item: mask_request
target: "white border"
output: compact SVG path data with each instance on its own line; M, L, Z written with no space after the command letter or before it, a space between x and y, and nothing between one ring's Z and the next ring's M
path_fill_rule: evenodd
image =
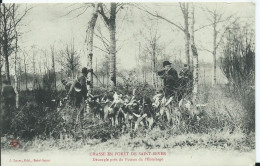
M112 0L114 2L161 2L159 3L166 2L177 2L181 1L186 2L250 2L254 3L257 1L251 0L204 0L206 1L198 0L161 0L163 1L155 0L125 0L127 1L121 0ZM3 0L3 3L72 3L89 2L97 2L97 0ZM98 2L110 2L111 0L98 0Z
M259 99L260 92L258 88L257 88L260 82L259 73L260 68L259 66L260 62L259 53L259 27L260 29L259 18L260 13L259 10L259 1L257 1L255 2L256 8L255 7L256 14L256 18L255 16L256 24L256 58L255 62L256 70L256 84L255 82L256 92L255 100L256 106L256 110L255 108L256 114L255 120L256 126L256 162L260 163L260 146L259 142L260 136L260 126L259 122L260 118L260 114L258 110L259 110L260 106L258 102L257 103L257 99Z
M260 113L258 112L259 106L259 102L258 104L257 99L259 99L260 92L257 86L260 82L259 73L258 74L260 67L259 68L260 61L260 57L256 56L256 162L260 162L260 145L259 141L260 137L260 130L259 126L260 126L259 122L260 118ZM258 42L259 44L259 34L257 30L259 30L260 26L259 25L259 13L260 15L259 8L259 3L258 1L250 0L217 0L219 1L213 0L202 1L200 0L179 0L180 1L193 2L250 2L255 3L256 7L255 12L256 10L256 18L255 16L256 24L256 55L258 55L259 53ZM47 0L3 0L3 3L71 3L90 2L98 2L95 0ZM177 2L179 1L178 0L165 0L161 1L157 0L129 0L125 1L121 0L112 0L115 2ZM108 2L111 0L99 0L99 2Z

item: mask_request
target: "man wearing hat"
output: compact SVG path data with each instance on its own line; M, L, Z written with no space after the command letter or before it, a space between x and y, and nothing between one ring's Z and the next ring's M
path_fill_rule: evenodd
M87 84L90 85L90 83L91 82L87 81L87 76L88 72L93 72L89 70L85 67L82 69L81 75L78 79L77 78L73 84L72 84L68 93L68 95L71 95L74 90L75 96L74 102L73 102L76 107L80 107L81 102L87 98Z
M171 63L168 61L164 61L163 64L163 69L159 71L158 70L158 75L163 79L164 85L163 92L164 90L165 96L166 97L175 96L176 98L177 83L178 79L178 75L177 71L173 68L171 67Z

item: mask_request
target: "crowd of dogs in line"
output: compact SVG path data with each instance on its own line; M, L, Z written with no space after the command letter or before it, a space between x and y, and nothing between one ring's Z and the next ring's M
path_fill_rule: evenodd
M132 130L136 130L140 125L144 126L150 129L152 129L158 121L163 122L167 125L179 124L182 123L185 118L188 119L196 118L198 120L200 119L200 115L204 110L206 106L205 104L198 104L194 106L191 101L188 97L184 97L180 100L177 100L173 97L166 98L161 92L153 96L153 98L145 97L139 98L134 95L132 97L127 95L118 94L115 91L112 98L104 96L98 97L90 97L82 104L84 105L82 109L79 109L81 113L79 115L83 116L83 112L92 113L97 118L105 122L110 122L112 126L124 126ZM62 112L65 119L67 113L62 110L68 102L64 102L60 101L58 107L58 111ZM87 106L90 109L86 109Z

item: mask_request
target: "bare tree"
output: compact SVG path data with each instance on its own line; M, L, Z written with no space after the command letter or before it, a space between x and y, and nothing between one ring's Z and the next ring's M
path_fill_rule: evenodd
M37 83L36 76L36 69L35 62L36 64L35 57L36 54L35 51L36 46L33 45L32 47L33 51L33 56L32 60L33 68L33 90L35 90L36 86L36 81Z
M15 85L14 87L16 95L16 108L20 107L19 106L19 98L18 83L18 77L17 64L18 56L17 58L18 46L18 35L17 28L15 22L16 22L15 17L15 9L16 7L14 3L12 6L12 19L14 27L13 26L14 31L15 41L15 46L14 50L15 54L15 65L14 63L15 67Z
M232 16L224 16L224 12L218 11L218 9L216 8L212 10L206 9L206 10L209 16L208 21L209 19L210 24L208 25L212 26L213 32L213 46L212 50L206 50L209 52L213 55L213 79L212 86L215 86L217 78L216 77L216 63L217 59L216 54L217 56L217 50L221 42L224 35L228 29L228 28L230 25L230 24L226 22L230 21L232 18ZM218 28L218 25L221 23L226 23L220 28ZM232 24L237 21L236 20L236 18L235 20Z
M88 23L88 27L86 33L87 31L87 43L88 55L88 59L87 68L91 70L92 69L93 71L92 63L93 65L93 42L94 30L98 16L98 8L100 4L99 3L95 3L94 6L91 19L90 20ZM93 73L91 72L88 73L88 78L87 80L91 82L91 85L87 84L88 93L91 93L93 89Z
M189 7L188 3L179 3L180 8L182 12L184 19L184 28L183 26L178 24L173 21L166 18L166 17L159 14L155 10L155 12L147 10L146 7L139 5L141 4L136 4L135 7L147 13L152 16L163 20L169 23L174 26L178 29L182 31L184 33L185 37L185 46L186 62L189 66L190 64L190 58L189 49L190 45L189 43L190 41L189 26L188 20L189 16L189 12L188 11Z
M56 91L56 79L55 64L55 54L54 45L51 46L51 50L52 64L52 73L54 78L53 82L54 80L53 85L54 83L53 87Z
M192 60L193 68L193 103L195 104L197 100L198 86L198 79L199 67L198 56L197 49L195 44L194 33L194 29L195 19L194 14L195 16L194 11L194 5L192 5L191 16L191 31L190 29L191 33L189 34L191 34L190 38L191 42L190 41L191 45L191 49L193 57L193 62Z
M74 47L74 43L73 41L71 45L69 45L67 44L65 49L60 51L59 57L56 61L66 70L69 71L69 76L71 76L74 80L75 76L75 73L77 69L78 69L80 64L79 63L79 57Z
M28 57L28 54L25 52L23 52L24 60L23 58L24 66L25 80L26 91L27 89L28 91L28 86L27 73L27 66L25 53Z
M105 4L101 4L100 6L100 10L98 11L102 17L104 21L106 26L108 27L110 36L110 44L109 48L110 60L110 68L109 66L110 72L110 89L114 89L116 85L116 16L124 4L122 3L116 3L112 2L111 4L110 2L110 10L107 10L107 8ZM109 16L106 15L106 13L109 13ZM105 10L106 8L106 12Z
M188 18L189 20L189 3L179 3L183 16L184 20L184 27L183 31L185 35L185 47L186 61L189 67L191 66L190 61L190 52L189 54L190 50L189 52L190 42L189 26Z
M1 43L0 44L0 89L2 89L2 71L3 63L2 56L1 56L3 52L3 43L2 45L3 37L3 32L1 27L0 34L0 39ZM2 15L2 5L0 5L0 18L4 17ZM1 106L1 102L2 104L1 98L1 94L0 97L0 108ZM2 21L1 22L2 24Z
M141 32L142 37L145 39L143 50L143 56L140 55L140 57L143 61L145 66L147 60L151 60L152 78L152 84L156 89L158 86L158 81L156 75L157 75L156 72L158 69L158 59L161 54L162 48L162 47L160 44L160 40L161 36L158 32L158 21L156 26L153 22L151 25L146 25L147 28L145 32ZM148 69L144 67L145 71L146 70ZM146 32L148 33L145 33Z
M27 8L27 5L26 7L22 14L18 14L18 12L19 6L17 5L14 6L14 4L1 4L1 24L0 28L1 34L1 39L0 43L3 50L3 55L5 60L5 64L6 78L9 83L11 82L10 78L9 61L9 56L15 51L16 45L15 47L16 38L15 27L16 29L17 35L21 35L17 32L17 28L26 15L32 8ZM15 17L14 15L15 13Z

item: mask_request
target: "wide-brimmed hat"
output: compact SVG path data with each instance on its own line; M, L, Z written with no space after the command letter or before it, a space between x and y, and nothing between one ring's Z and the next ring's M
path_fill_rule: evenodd
M169 65L173 64L168 61L164 61L163 63L163 67L166 67L164 66Z

